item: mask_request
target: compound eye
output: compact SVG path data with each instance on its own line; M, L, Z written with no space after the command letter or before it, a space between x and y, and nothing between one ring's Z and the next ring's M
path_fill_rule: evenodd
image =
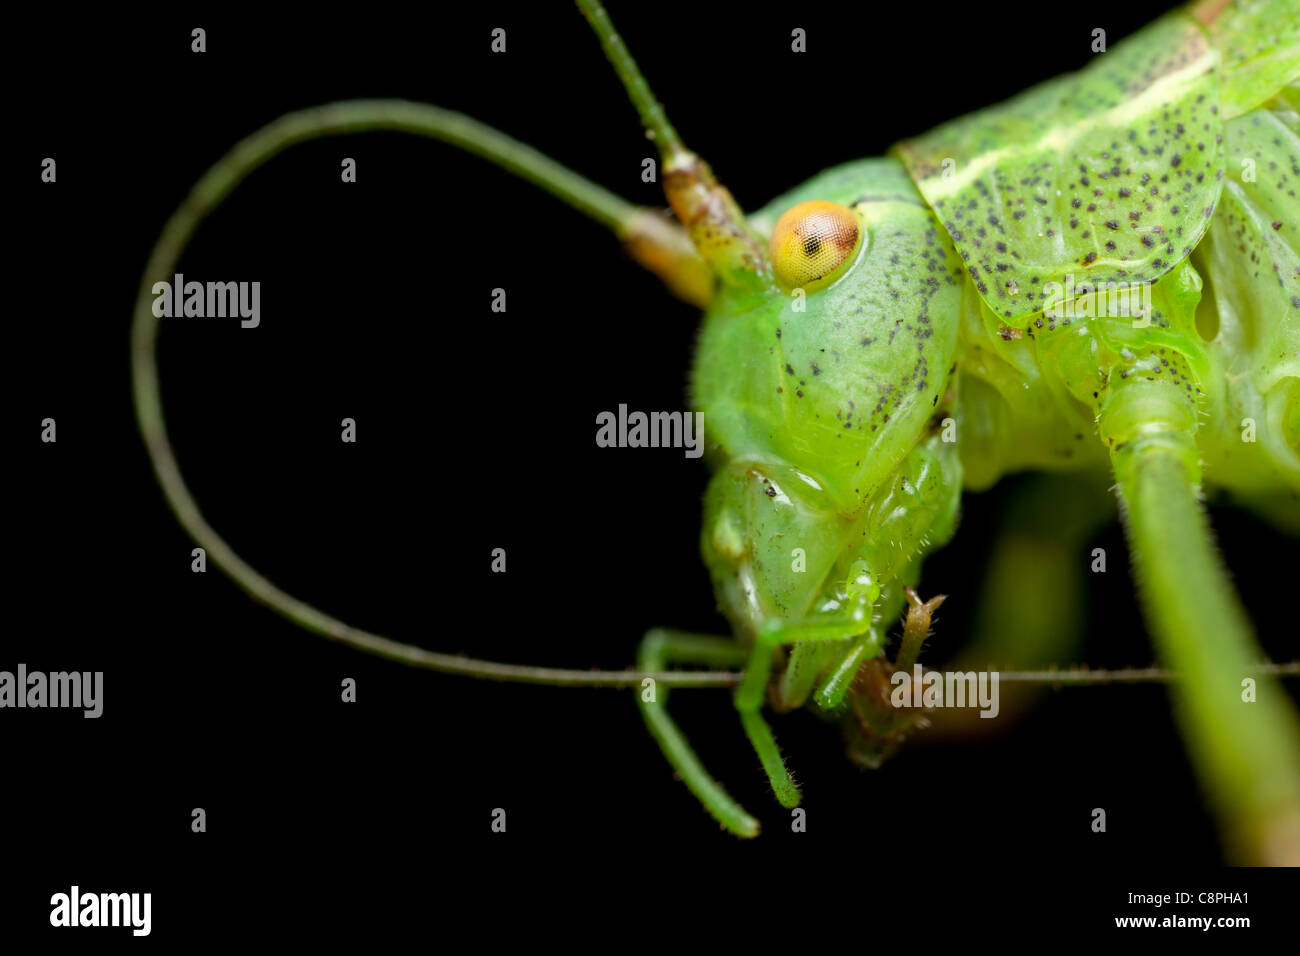
M813 200L797 204L786 211L775 224L770 241L770 254L777 280L787 288L802 288L809 291L826 286L840 276L853 259L861 239L861 230L856 215L846 207L826 200Z

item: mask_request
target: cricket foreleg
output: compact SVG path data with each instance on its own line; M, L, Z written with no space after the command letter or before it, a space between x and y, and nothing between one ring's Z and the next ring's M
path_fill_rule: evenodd
M824 712L833 712L840 708L862 664L879 653L884 644L885 622L895 621L903 606L903 594L893 585L885 589L875 610L872 626L852 639L813 696L813 703ZM919 563L906 571L904 579L913 581L919 577Z
M646 688L638 695L638 706L649 730L669 762L685 784L711 815L729 831L741 837L755 837L760 831L759 823L728 795L718 782L710 776L667 711L668 688ZM645 634L638 651L638 666L644 673L662 672L670 662L697 664L718 667L733 667L743 662L746 652L729 639L696 635L655 628Z
M802 641L796 643L789 654L786 668L781 676L775 696L774 707L782 712L794 710L804 705L817 682L827 662L833 660L837 652L842 656L843 650L835 644L823 641Z
M860 637L871 632L873 602L879 593L864 593L853 595L849 608L842 613L819 615L815 617L789 622L779 620L771 622L758 633L747 663L744 677L736 692L736 707L743 712L756 711L762 706L771 675L772 657L775 648L783 645L843 641ZM878 642L871 652L878 649Z
M768 724L760 712L771 676L773 653L779 645L846 640L869 630L873 595L865 592L855 596L846 613L793 622L777 622L761 630L750 653L743 678L734 698L744 729L767 774L778 801L788 809L798 806L801 795L784 762Z

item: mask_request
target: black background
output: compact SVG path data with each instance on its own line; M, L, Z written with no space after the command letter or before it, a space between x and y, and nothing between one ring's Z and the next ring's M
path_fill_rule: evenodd
M662 204L658 186L639 179L648 143L588 27L567 4L483 4L466 7L243 15L207 9L68 22L56 7L14 20L13 139L4 159L13 204L6 345L9 583L1 666L105 671L105 716L25 709L0 715L8 928L47 928L50 894L68 888L152 890L156 939L246 927L249 914L282 919L295 891L313 899L289 921L368 926L367 888L422 894L474 886L510 913L511 880L559 894L553 927L570 926L597 885L632 909L706 908L648 881L712 877L764 896L847 884L861 897L937 911L974 898L1006 933L1026 914L1105 924L1129 890L1178 889L1164 874L1216 867L1222 855L1159 687L1103 687L1050 694L1032 716L986 742L911 745L874 774L846 762L837 729L801 712L777 719L776 731L807 796L808 833L790 834L723 691L678 691L673 709L710 770L767 826L757 842L721 834L663 762L627 692L497 685L403 668L323 641L250 601L217 571L190 573L190 542L166 508L133 423L129 389L127 324L146 256L165 219L201 173L238 139L293 107L389 95L467 111L638 203ZM165 321L160 350L165 408L182 469L211 524L272 581L352 624L432 648L521 663L624 668L648 626L722 631L696 541L705 466L672 450L596 449L593 418L601 410L682 408L697 314L633 265L604 231L541 192L451 147L395 133L302 144L255 173L198 231L179 268L192 277L262 281L262 323ZM684 138L750 210L831 164L883 152L892 142L1088 62L1094 26L1116 43L1166 6L1128 1L1039 8L1031 18L991 5L751 9L741 3L672 11L619 2L610 11ZM925 591L951 594L929 659L940 664L968 635L977 582L1015 480L968 500L957 540L926 564ZM1219 539L1270 653L1290 657L1280 593L1294 576L1278 555L1294 545L1239 512L1215 510ZM1097 667L1150 663L1117 524L1094 541L1111 555L1111 573L1088 576L1087 662ZM58 444L39 443L40 419L58 420ZM58 184L38 182L43 157L57 158ZM806 56L788 50L794 26L809 31ZM340 183L341 157L357 159L358 183ZM1108 833L1090 832L1091 808L1107 807ZM339 442L341 418L358 420L358 443ZM508 549L508 573L489 572L492 548ZM189 52L193 26L207 29L208 53ZM508 289L508 313L488 310L495 286ZM494 807L507 809L508 834L489 832ZM508 54L488 50L495 26L507 29ZM208 833L190 832L191 808L207 810ZM358 681L358 703L339 702L344 677ZM1235 874L1207 877L1201 889L1231 888Z

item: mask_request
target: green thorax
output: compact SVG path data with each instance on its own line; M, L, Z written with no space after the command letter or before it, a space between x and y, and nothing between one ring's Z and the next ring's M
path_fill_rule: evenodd
M1262 498L1300 488L1300 224L1294 90L1279 86L1300 73L1300 21L1269 25L1280 0L1239 4L1206 29L1184 14L1170 15L1096 58L1092 66L899 146L895 157L845 163L776 199L750 220L760 234L796 202L828 199L857 213L865 236L856 260L839 281L810 293L721 291L704 317L691 386L718 472L706 501L704 550L725 608L737 620L806 616L845 603L842 581L861 561L886 588L951 531L955 486L986 487L1008 470L1107 467L1096 423L1117 392L1174 383L1188 422L1204 421L1197 437L1209 480ZM1151 308L1148 323L1102 311L1116 301L1107 287L1142 288ZM1081 314L1043 314L1055 286L1099 292ZM1260 422L1260 441L1242 444L1241 416ZM1253 157L1263 179L1240 183L1240 162ZM807 552L807 570L789 568L794 547Z
M1206 28L1190 11L1171 14L1103 53L1083 70L1048 82L1004 103L959 119L895 148L959 252L967 275L958 350L962 456L967 486L986 487L1008 470L1107 465L1094 425L1114 377L1174 374L1190 388L1204 424L1197 436L1212 481L1241 491L1300 486L1300 243L1295 92L1300 72L1300 19L1291 0L1243 0L1217 13ZM1104 314L1108 293L1146 286L1155 310L1149 327L1137 330L1127 318ZM1062 287L1098 290L1082 318L1044 315L1043 308ZM1243 420L1260 424L1258 443L1242 441Z

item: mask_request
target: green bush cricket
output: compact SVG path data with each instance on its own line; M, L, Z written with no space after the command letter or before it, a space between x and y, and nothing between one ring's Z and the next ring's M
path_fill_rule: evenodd
M353 101L292 113L249 137L208 172L167 225L144 273L132 334L136 413L168 501L209 558L255 597L315 632L406 663L491 679L637 687L644 720L681 779L724 828L751 837L760 827L707 773L666 711L669 686L735 686L735 708L781 805L801 801L762 711L809 707L843 726L852 760L874 767L907 735L919 714L890 705L893 675L912 670L939 599L918 598L922 559L954 534L963 489L986 489L1006 473L1028 469L1114 476L1152 632L1165 664L1179 675L1174 700L1190 750L1237 858L1265 863L1300 860L1300 724L1286 696L1275 689L1214 547L1199 500L1203 481L1231 493L1280 526L1300 530L1300 100L1300 26L1285 0L1200 4L1161 19L1081 70L896 146L889 156L832 168L746 217L702 160L683 145L599 3L579 0L660 153L665 191L676 220L629 204L522 145L461 115L406 101ZM164 429L157 383L153 284L168 277L196 224L247 174L281 150L308 137L397 128L463 146L540 185L615 231L634 258L661 276L674 294L705 309L692 380L693 408L703 412L713 478L706 497L700 545L733 638L653 631L643 640L635 671L598 673L496 664L422 650L350 627L279 590L239 557L202 518L180 475ZM887 631L906 614L901 646L886 652ZM744 672L670 671L669 666L742 667ZM1258 700L1243 704L1242 682L1259 681ZM1076 507L1060 484L1060 510Z

